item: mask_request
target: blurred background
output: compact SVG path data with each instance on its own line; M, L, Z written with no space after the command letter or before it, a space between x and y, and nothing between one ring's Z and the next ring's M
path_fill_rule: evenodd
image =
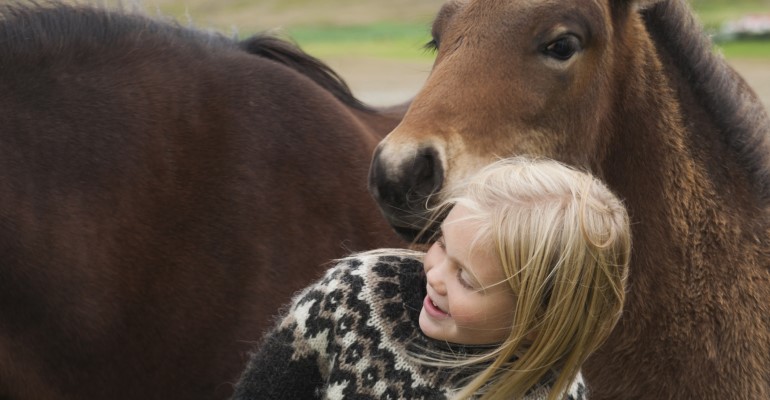
M362 100L374 105L389 105L404 101L412 97L422 85L432 65L433 54L422 49L430 39L430 26L433 18L445 0L166 0L79 0L110 6L121 4L126 8L134 8L176 19L184 24L191 24L200 29L211 29L230 35L247 36L257 32L272 31L293 39L307 52L325 61L343 77ZM765 106L770 109L770 0L690 0L701 21L715 40L716 47L749 83L760 96Z

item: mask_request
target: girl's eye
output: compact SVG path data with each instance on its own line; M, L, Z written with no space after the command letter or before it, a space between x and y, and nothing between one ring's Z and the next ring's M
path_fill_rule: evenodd
M446 250L446 246L445 244L443 235L441 235L436 241L436 243L442 250Z
M463 275L464 270L462 268L458 268L457 271L457 278L459 282L464 288L469 290L473 290L474 288Z

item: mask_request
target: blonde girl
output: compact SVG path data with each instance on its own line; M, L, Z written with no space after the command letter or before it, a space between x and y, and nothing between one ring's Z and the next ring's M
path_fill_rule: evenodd
M324 277L298 294L273 330L266 335L236 386L236 399L355 398L427 399L466 398L499 399L583 399L587 393L579 369L588 356L603 343L621 316L630 250L630 231L627 214L620 200L596 178L554 161L519 157L493 163L460 186L438 210L450 208L437 239L425 254L406 250L385 249L350 256L328 270Z
M458 271L460 280L471 281L472 298L463 302L480 301L477 309L487 309L503 304L511 311L493 339L502 344L481 355L459 360L455 357L435 360L441 365L486 365L456 396L463 398L479 393L483 399L521 398L544 380L554 382L547 389L549 399L559 399L579 377L580 366L605 340L621 315L630 250L630 230L627 214L622 204L605 185L592 176L552 161L517 158L498 162L483 170L460 189L460 195L450 198L445 204L455 206L442 226L445 234L428 252L425 262L428 278L428 294L432 292L431 267ZM421 328L430 337L451 341L451 322L460 318L456 315L450 320L449 329L431 331L431 318L421 318ZM490 336L491 331L480 332L468 327L478 337ZM460 338L455 342L470 343L469 339ZM430 303L420 316L426 316ZM455 235L450 242L448 234Z

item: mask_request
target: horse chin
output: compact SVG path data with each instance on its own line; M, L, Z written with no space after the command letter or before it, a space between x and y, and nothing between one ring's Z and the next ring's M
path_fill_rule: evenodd
M391 226L399 237L410 243L424 243L428 241L420 241L420 237L423 235L420 235L421 231L410 227Z
M425 211L412 214L395 215L386 213L385 217L392 228L401 238L410 243L417 244L424 244L431 243L434 239L440 228L441 220L434 220L425 218Z

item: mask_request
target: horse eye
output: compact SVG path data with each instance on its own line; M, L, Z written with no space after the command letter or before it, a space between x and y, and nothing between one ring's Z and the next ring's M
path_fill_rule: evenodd
M577 37L570 35L564 36L549 44L544 48L544 53L549 56L564 61L570 59L576 52L580 50L580 43Z
M434 53L438 51L439 47L439 43L437 39L433 38L427 43L423 46L423 49L428 52Z

